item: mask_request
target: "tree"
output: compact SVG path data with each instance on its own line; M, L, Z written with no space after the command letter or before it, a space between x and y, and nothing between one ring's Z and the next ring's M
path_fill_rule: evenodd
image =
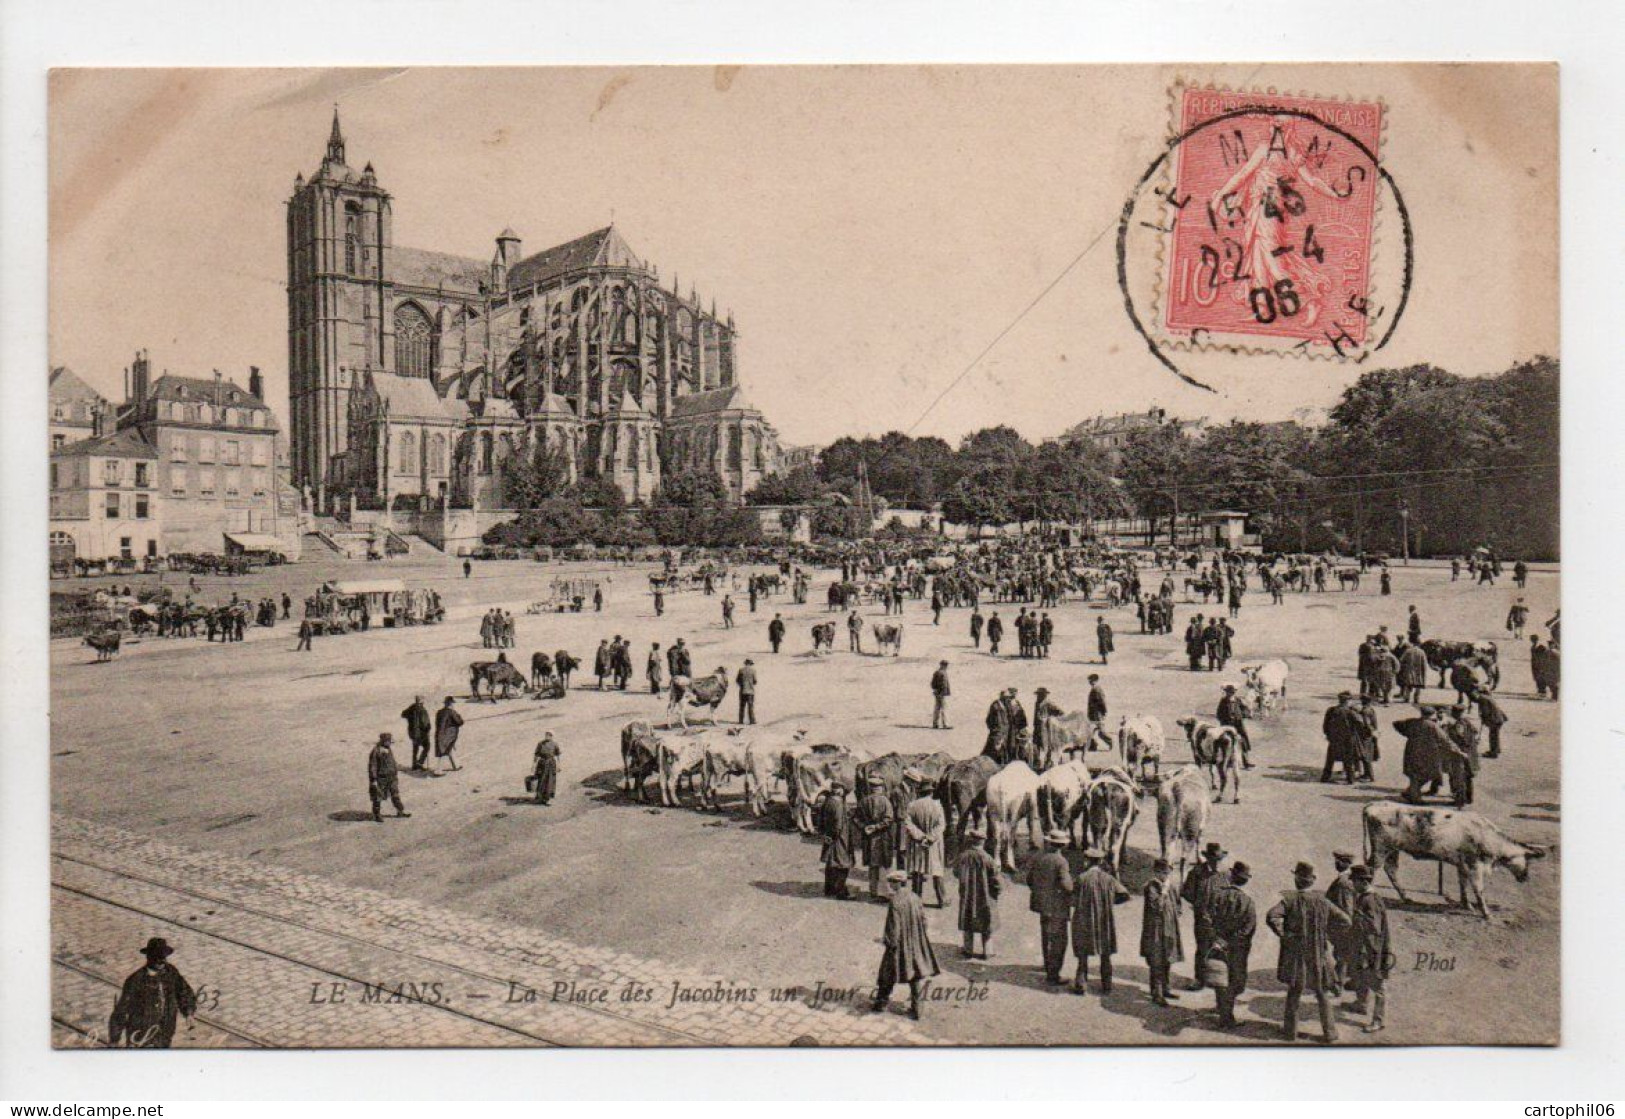
M1103 452L1091 442L1083 440L1053 440L1040 445L1017 470L1017 481L1021 496L1017 503L1018 517L1043 522L1079 522L1120 515L1128 510L1128 504L1117 481L1111 475L1109 462Z
M788 472L766 477L746 496L746 503L753 505L789 505L808 504L822 499L829 491L829 487L820 477L813 466L800 466Z
M1014 468L1009 465L989 462L977 467L962 476L942 502L943 512L948 520L957 524L974 526L979 531L982 527L1007 524L1017 519L1017 499Z
M1177 523L1179 515L1203 504L1200 494L1196 492L1200 477L1191 439L1175 425L1165 425L1132 432L1123 446L1117 475L1135 511L1152 522L1151 539L1155 541L1155 521L1164 516L1170 520L1170 541L1177 538Z
M568 462L561 449L543 444L534 448L532 454L512 456L503 463L503 492L509 507L521 509L537 508L549 499L559 496L569 485L569 471Z
M713 472L689 470L666 476L647 515L649 530L658 542L668 545L736 546L756 542L760 537L760 523L757 514L732 502L723 481Z

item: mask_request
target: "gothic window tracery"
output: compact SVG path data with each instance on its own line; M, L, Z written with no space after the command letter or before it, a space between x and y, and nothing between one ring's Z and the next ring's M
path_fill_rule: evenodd
M402 376L429 378L432 374L434 333L428 318L421 309L411 304L403 304L394 312L395 338L394 342L396 373Z

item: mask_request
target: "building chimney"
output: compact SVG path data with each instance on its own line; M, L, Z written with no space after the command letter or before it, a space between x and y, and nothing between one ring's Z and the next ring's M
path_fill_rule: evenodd
M223 407L223 380L221 372L217 368L213 370L214 384L214 404L217 409Z
M98 399L91 407L90 412L92 427L92 438L98 438L106 434L106 404Z
M256 366L250 366L249 379L249 393L264 403L263 380L260 368Z

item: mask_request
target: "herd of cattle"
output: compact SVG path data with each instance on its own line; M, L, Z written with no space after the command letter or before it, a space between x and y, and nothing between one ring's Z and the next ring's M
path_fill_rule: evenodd
M1063 829L1075 845L1101 848L1114 872L1121 868L1144 798L1153 796L1160 854L1184 870L1200 850L1213 808L1229 790L1232 803L1239 802L1241 742L1239 730L1198 717L1179 719L1192 760L1165 770L1161 763L1167 746L1160 720L1144 714L1120 718L1114 744L1099 729L1075 714L1047 717L1040 733L1047 746L1005 758L986 753L961 760L942 752L880 754L810 737L807 730L752 726L671 731L641 720L624 725L620 737L623 793L647 804L649 780L657 781L661 805L683 807L685 788L704 810L721 811L725 791L739 778L743 804L754 817L764 817L779 790L797 830L813 835L816 805L837 786L862 795L877 779L900 820L909 801L924 792L942 803L950 839L960 843L973 820L983 824L987 847L1004 870L1014 872L1021 830L1034 848L1044 833ZM1463 904L1489 916L1482 894L1490 867L1507 866L1518 881L1526 879L1528 861L1546 854L1541 847L1515 842L1485 818L1471 812L1382 801L1365 807L1362 833L1369 865L1382 867L1403 898L1396 875L1399 854L1457 867ZM1288 669L1284 661L1244 669L1248 709L1263 716L1285 709Z

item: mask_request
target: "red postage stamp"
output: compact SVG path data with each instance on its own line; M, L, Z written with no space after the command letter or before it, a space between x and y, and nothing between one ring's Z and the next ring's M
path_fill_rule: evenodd
M1382 105L1306 96L1182 87L1176 90L1172 183L1167 196L1172 220L1165 243L1161 325L1174 343L1346 358L1362 354L1372 330L1372 259L1381 171Z

